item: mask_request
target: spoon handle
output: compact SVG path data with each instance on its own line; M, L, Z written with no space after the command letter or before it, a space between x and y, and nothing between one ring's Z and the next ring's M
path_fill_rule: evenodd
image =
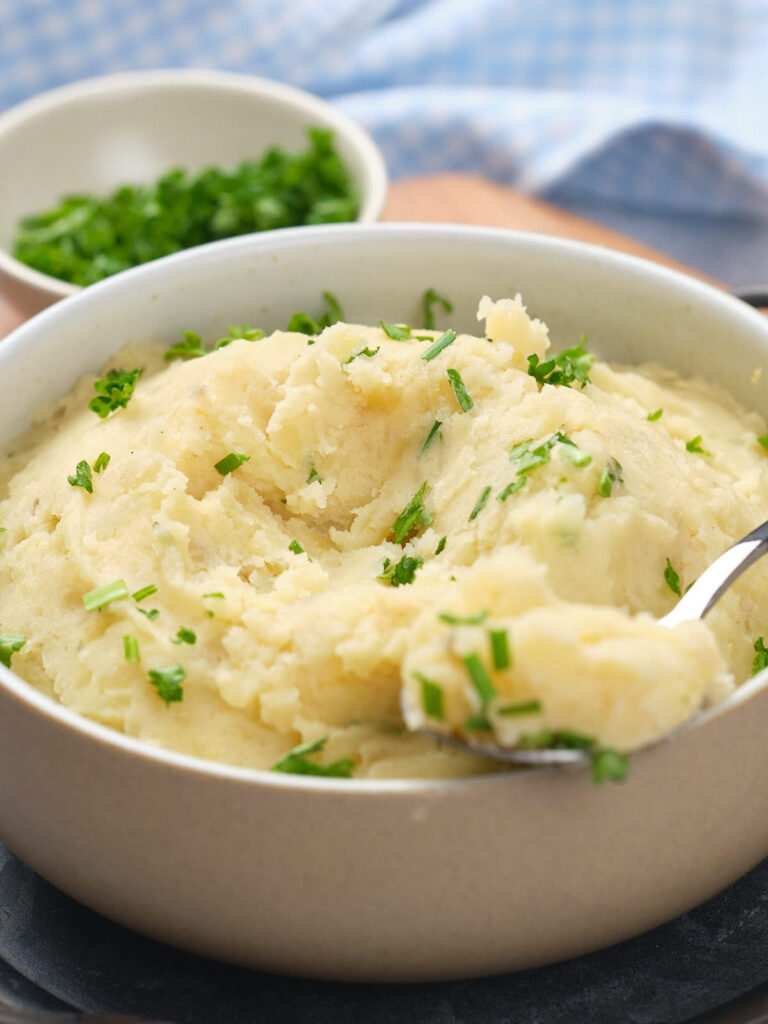
M768 551L768 522L765 522L728 549L712 563L693 584L671 611L659 621L662 625L673 626L681 622L694 620L702 618L736 579L750 566Z

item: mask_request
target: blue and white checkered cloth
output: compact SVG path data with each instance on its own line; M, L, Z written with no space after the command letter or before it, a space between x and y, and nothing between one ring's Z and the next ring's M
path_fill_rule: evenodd
M0 109L48 88L76 79L120 70L166 66L218 67L285 80L330 99L372 132L382 147L392 176L444 170L474 171L576 207L594 202L655 214L739 218L768 223L768 0L0 0Z

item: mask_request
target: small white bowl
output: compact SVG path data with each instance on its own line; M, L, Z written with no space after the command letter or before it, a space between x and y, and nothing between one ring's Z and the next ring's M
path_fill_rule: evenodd
M745 683L725 714L636 754L626 784L593 786L587 772L536 770L450 781L321 779L234 768L149 746L77 715L0 666L0 839L44 877L87 905L138 931L206 955L269 970L345 979L420 980L476 975L529 967L593 950L659 925L722 889L768 854L768 671ZM768 411L768 374L754 381L754 368L768 363L768 322L741 302L692 278L609 250L535 235L450 225L325 225L269 232L206 245L119 274L44 312L0 343L0 445L25 428L36 406L63 393L127 343L145 340L170 345L187 328L213 338L230 322L252 322L268 330L283 325L295 309L317 310L323 289L335 292L351 322L418 321L420 293L430 285L454 301L451 327L475 331L478 295L499 297L521 291L531 312L549 323L556 350L587 332L591 347L604 358L629 363L650 359L715 380L752 408Z
M176 165L193 170L209 165L230 166L249 158L257 158L271 144L297 150L306 144L306 127L317 126L333 129L337 147L348 167L360 198L359 222L375 221L381 213L387 193L386 167L378 147L359 126L325 102L302 90L253 76L207 70L163 70L118 74L86 80L41 94L7 111L0 120L0 291L15 308L29 316L56 301L79 291L79 287L28 267L12 256L12 243L20 217L52 207L67 193L108 194L121 184L152 181Z

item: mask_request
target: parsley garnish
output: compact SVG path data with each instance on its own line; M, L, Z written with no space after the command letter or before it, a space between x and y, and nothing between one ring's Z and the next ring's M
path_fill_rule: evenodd
M667 558L663 575L666 582L672 592L678 596L681 596L681 590L680 579L678 574L673 567L669 558Z
M294 538L289 542L288 548L292 553L298 554L305 553L305 550L299 542Z
M143 368L137 368L130 371L111 369L106 378L96 380L93 386L97 394L89 403L88 407L101 418L105 418L112 412L122 407L126 407L132 396L138 379L143 372Z
M596 491L599 496L606 498L611 497L612 489L614 484L619 484L623 482L623 470L621 464L613 458L609 458L608 462L601 472L598 482Z
M528 372L540 385L547 384L570 387L576 380L583 389L590 380L588 373L594 362L594 356L583 348L583 344L586 340L586 336L582 336L581 343L566 350L542 363L539 359L538 355L534 354L528 357Z
M411 330L409 326L390 323L379 320L379 325L384 332L390 339L398 341L411 340Z
M489 630L489 637L491 649L492 660L494 668L500 670L508 668L511 663L508 635L506 630L501 629L499 630Z
M323 297L326 303L326 310L316 319L302 312L293 314L288 324L287 331L292 332L297 332L309 335L318 335L327 327L344 320L344 315L341 307L337 299L332 293L325 291Z
M177 632L176 637L172 639L172 642L177 645L183 643L192 645L196 643L196 634L191 630L182 626Z
M422 691L422 698L425 714L430 717L443 721L445 719L444 706L444 699L443 688L419 673L416 673L416 678L420 682Z
M579 447L565 434L561 434L558 440L562 447L561 452L564 457L576 467L582 468L590 464L592 460L592 455Z
M483 488L483 489L469 516L469 522L473 521L485 506L492 490L492 486L488 485Z
M687 442L685 446L689 452L707 456L711 456L711 452L704 450L701 444L702 439L702 435L698 435Z
M380 346L378 346L374 349L365 347L356 351L343 361L345 366L356 359L361 356L372 357L376 355L380 350Z
M315 468L313 464L311 466L310 472L305 483L310 484L316 481L319 483L322 483L322 478Z
M423 559L416 557L406 555L401 558L399 562L393 564L389 558L385 558L383 563L382 572L376 577L379 579L389 580L394 587L412 583L414 580L416 570L423 564Z
M504 501L512 494L520 490L526 484L528 479L527 476L524 475L519 477L506 486L497 496L497 500Z
M225 595L221 592L211 592L202 595L202 598L213 598L224 599Z
M178 358L186 359L202 357L208 354L208 350L203 345L199 335L190 331L182 331L183 340L177 342L166 351L163 358L168 361Z
M491 727L491 724L488 718L484 715L480 714L481 715L471 715L466 718L463 724L464 731L490 731Z
M153 583L138 590L131 595L132 597L137 603L141 601L145 598L157 592L157 588Z
M232 452L227 455L217 462L214 467L220 475L225 476L233 472L250 459L250 455L245 455Z
M123 638L124 656L126 661L130 663L136 664L140 663L140 653L138 640L134 637L126 635Z
M438 613L438 619L443 622L450 625L478 625L485 621L488 617L488 610L482 610L472 616L458 616L448 612L442 612Z
M5 667L10 668L12 655L22 649L26 643L26 639L23 635L11 633L0 633L0 661Z
M434 341L421 355L422 360L426 361L430 361L456 340L456 333L449 329L439 338Z
M522 702L499 706L495 709L497 714L504 717L519 716L542 713L542 706L539 700L529 700Z
M255 328L248 324L242 325L229 325L227 336L218 339L214 346L216 350L226 347L236 340L245 340L252 342L262 339L266 334L263 330Z
M652 422L659 420L663 413L663 408L659 408L653 412L649 413L646 418L647 420Z
M424 327L431 330L435 328L435 321L434 306L441 306L444 311L449 314L453 312L453 304L448 299L436 292L434 288L430 287L425 292L422 298L423 319Z
M455 398L462 411L466 412L472 409L474 404L469 394L458 370L454 368L450 368L446 371Z
M168 705L172 702L181 701L183 697L183 689L181 685L186 675L182 666L178 664L164 669L154 669L149 671L148 675L150 683L155 687L159 696Z
M765 645L763 637L758 637L754 644L755 655L752 666L752 674L753 676L764 669L768 667L768 650Z
M561 431L557 431L546 440L531 449L532 440L516 444L509 453L509 460L518 464L517 472L518 476L523 476L532 469L550 462L552 449L558 444L572 447L581 455L576 458L582 458L588 454L577 448L567 435Z
M93 493L91 469L87 461L83 460L77 464L75 475L70 475L67 477L69 484L75 487L81 487L89 493Z
M483 705L488 704L496 695L496 691L480 659L476 653L471 653L462 659L471 681L481 699Z
M83 603L86 610L95 610L105 606L115 601L129 597L127 586L123 580L119 580L96 588L83 595Z
M93 465L94 472L99 473L106 469L110 462L111 458L109 454L105 452L101 452L98 456Z
M351 778L354 762L348 758L340 759L328 765L323 765L309 760L307 755L319 752L323 749L327 741L327 736L319 740L303 743L293 749L276 763L271 770L277 772L328 777Z
M442 439L442 433L437 434L442 424L440 420L435 420L422 447L421 452L424 453L431 443L436 435Z
M517 746L522 749L541 749L545 748L562 749L580 749L588 753L592 766L592 778L595 785L606 781L625 781L629 768L629 757L620 754L611 748L596 747L594 739L567 730L551 731L547 729L519 738Z
M431 522L432 516L423 509L422 501L427 483L425 481L395 521L392 527L392 532L395 542L402 545L413 531L426 527Z
M158 609L147 610L140 608L136 609L150 621L153 621L158 618L160 613Z
M447 540L447 536L443 536L438 543L437 547L435 551L435 555L439 555L445 548Z
M629 768L629 758L610 748L599 748L592 753L592 776L594 784L600 784L607 781L621 782L626 779Z
M766 450L768 450L768 433L761 435L756 438L758 444Z

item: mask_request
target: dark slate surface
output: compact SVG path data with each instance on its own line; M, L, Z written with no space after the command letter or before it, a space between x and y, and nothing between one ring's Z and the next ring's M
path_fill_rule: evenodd
M0 955L20 974L76 1008L165 1018L173 1024L585 1024L677 1024L729 1001L768 979L768 859L710 902L664 926L607 950L557 965L508 976L451 983L399 986L348 985L298 980L227 967L144 939L88 911L42 880L4 848L0 846Z

